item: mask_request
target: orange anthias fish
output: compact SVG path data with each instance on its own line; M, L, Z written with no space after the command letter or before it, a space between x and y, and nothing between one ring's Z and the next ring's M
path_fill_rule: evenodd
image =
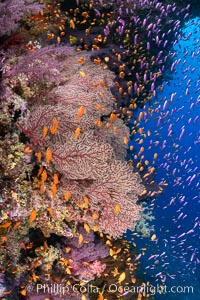
M8 228L12 223L13 222L9 221L5 223L0 225L0 228Z
M104 300L103 293L99 292L99 294L97 300Z
M110 118L111 122L115 122L117 118L117 115L113 113L111 113Z
M86 223L84 223L84 227L85 231L89 234L90 232L90 228L88 224Z
M41 180L43 184L47 179L47 173L45 169L44 169L41 175Z
M34 282L38 281L36 280L39 279L39 276L37 276L33 271L32 277Z
M75 24L72 18L70 21L70 28L75 29Z
M144 147L141 147L139 153L140 155L143 151L144 153Z
M104 80L100 80L100 83L101 87L105 88L103 87L105 87L105 83Z
M80 120L84 113L85 109L85 107L84 106L80 106L80 108L79 108L77 116L78 120Z
M99 230L98 226L96 225L93 226L93 231L95 232Z
M50 206L47 210L50 216L53 217L53 208L51 207Z
M51 134L57 134L58 132L59 123L57 119L57 118L54 117L52 121L53 125L50 126L50 130Z
M156 159L157 159L158 155L159 154L155 153L154 154L153 158Z
M86 196L84 196L84 203L87 205L89 205L89 198Z
M17 228L21 223L21 221L17 221L14 225L13 228Z
M41 162L42 156L41 152L36 152L35 155L37 158L38 162Z
M80 57L82 58L78 59L78 63L83 64L84 62L84 58Z
M85 78L86 77L86 73L82 71L78 72L80 73L81 77Z
M104 111L103 107L99 104L96 104L97 109L101 111L102 113Z
M119 214L119 213L121 209L120 205L118 204L116 204L114 208L114 212L117 214Z
M156 234L153 234L151 238L151 239L153 242L156 238Z
M53 175L53 180L54 184L58 184L59 182L58 175L56 174Z
M99 218L99 214L97 213L93 213L92 217L95 221L96 220Z
M124 272L122 272L119 277L118 282L120 285L121 283L121 282L125 280L126 276L126 273Z
M78 243L79 245L82 244L83 240L83 235L81 234L79 234Z
M71 195L70 191L66 191L64 196L65 196L66 201L68 201L70 199Z
M94 63L97 65L100 65L101 63L101 59L99 57L98 59L94 59Z
M44 125L43 129L42 137L44 140L48 132L48 128L49 127L45 126Z
M128 143L128 139L129 138L125 137L123 139L124 144L127 145Z
M79 136L81 131L80 127L78 127L75 131L74 135L74 139L76 142Z
M26 148L25 146L24 152L28 154L29 154L33 151L32 150L28 145Z
M139 116L138 117L139 122L143 117L143 112L140 112Z
M59 124L57 118L55 116L52 121L53 122L53 126L56 128L58 128Z
M101 120L97 120L95 124L96 124L96 126L100 128L100 126L101 128L103 124Z
M46 153L46 163L49 164L52 159L52 152L50 148L47 148Z
M29 222L31 223L36 219L36 215L37 215L36 209L33 209L30 215Z
M4 291L3 294L3 295L7 295L11 294L12 290L8 291Z
M56 196L57 188L56 184L54 183L52 183L52 196L55 197Z

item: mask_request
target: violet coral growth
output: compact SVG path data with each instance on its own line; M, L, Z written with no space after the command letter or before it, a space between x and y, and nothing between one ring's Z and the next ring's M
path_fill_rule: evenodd
M12 34L10 33L14 32L18 28L20 19L21 19L23 15L33 13L37 13L42 10L44 6L37 1L29 0L17 0L19 1L11 0L5 0L0 2L0 36Z
M49 88L53 85L59 84L62 80L62 76L60 75L60 71L63 67L63 64L56 59L56 55L59 56L65 55L66 50L71 51L65 47L61 47L47 46L32 52L24 53L23 56L7 59L3 68L2 67L3 77L4 81L15 86L15 89L19 89L25 92L21 95L27 99L28 101L30 97L26 97L26 90L29 89L30 91L30 96L33 96L41 90L40 86Z
M68 252L67 254L64 247L63 250L63 257L69 261L70 273L75 276L81 280L88 280L86 281L94 280L96 276L100 277L107 266L105 264L101 263L101 259L106 257L109 255L108 246L98 241L95 237L94 232L86 233L83 228L79 228L79 235L81 235L83 240L81 244L79 238L75 237L70 239L71 238L65 238L63 243L67 246Z

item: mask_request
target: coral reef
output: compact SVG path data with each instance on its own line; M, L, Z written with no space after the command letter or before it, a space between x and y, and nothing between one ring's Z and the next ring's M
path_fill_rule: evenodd
M115 99L110 89L113 84L114 74L106 69L106 65L92 64L89 53L77 51L69 46L61 46L59 38L56 45L44 45L37 40L29 41L25 40L17 47L16 41L12 41L9 49L10 36L4 38L1 65L1 102L0 159L1 185L0 200L1 277L1 294L8 299L39 299L43 297L57 299L58 295L47 290L36 293L37 285L48 285L59 284L70 287L76 284L83 286L89 282L97 283L98 290L91 297L100 297L103 282L108 280L108 273L114 272L108 281L115 283L126 280L130 282L135 268L131 267L131 256L129 244L121 238L126 229L133 229L143 210L142 204L137 203L144 188L138 173L134 173L128 163L124 161L130 132L115 109ZM69 292L68 299L89 299L91 292L78 290ZM10 26L7 35L18 28ZM24 13L22 0L19 10ZM36 17L37 23L43 17L40 12L40 18ZM32 12L32 5L26 13ZM13 21L20 21L21 12L18 19ZM50 1L51 9L54 1Z
M36 81L40 79L34 74L38 72L36 57L43 57L47 52L59 56L60 63L66 66L63 71L62 88L45 87L52 92L48 102L48 91L45 99L45 103L38 105L38 101L30 101L30 106L27 106L29 116L21 121L18 118L17 125L20 129L30 140L28 146L36 157L39 152L41 157L36 165L41 168L35 180L43 191L41 207L37 201L37 209L52 207L58 217L60 209L62 217L65 209L68 217L78 222L86 222L92 228L97 226L99 230L110 234L114 237L119 236L128 229L132 229L141 209L136 203L137 197L143 190L138 177L125 162L118 160L112 147L112 140L107 144L108 137L104 142L104 135L99 133L99 128L108 129L115 123L118 115L108 110L108 104L112 96L108 87L111 82L112 74L107 71L105 76L101 66L94 66L91 73L90 63L86 55L80 54L67 47L49 48L51 49L38 49L34 56L29 56L29 64L25 72L20 64L26 64L27 56L23 57L19 66L20 74L26 77L27 82L34 88L33 76ZM19 89L15 84L15 76L13 75L11 81L7 73L12 74L16 72L15 61L8 71L4 72L5 81L12 91L24 96L23 88ZM117 125L113 131L109 130L110 136L114 135L119 144L123 145L128 136L117 135ZM60 57L69 52L71 57L70 75L65 60ZM50 180L56 169L59 174L60 184ZM57 197L52 190L52 195L49 194L46 184L57 189ZM85 92L91 104L87 106L82 102ZM66 191L70 191L70 200L67 204L64 195ZM105 112L109 116L108 121L99 121ZM83 92L77 95L76 86L76 81L80 82L79 87ZM122 121L118 120L119 128L124 126ZM88 198L89 203L84 205L84 197ZM56 98L56 103L52 103L53 94ZM38 215L38 220L41 229L41 219ZM55 72L59 70L53 62ZM64 92L70 90L70 96ZM45 71L44 65L40 65L40 67ZM47 178L42 178L45 173ZM105 107L106 98L108 102ZM32 207L36 206L34 201ZM39 74L44 78L43 74Z

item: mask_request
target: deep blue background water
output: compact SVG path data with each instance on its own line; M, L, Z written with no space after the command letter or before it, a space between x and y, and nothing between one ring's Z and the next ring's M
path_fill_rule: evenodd
M143 144L132 143L137 150L144 145L144 156L153 166L153 159L157 171L156 182L164 181L169 185L164 187L164 193L158 198L152 200L149 206L154 203L153 213L156 218L151 224L157 239L151 242L150 238L136 237L138 250L142 247L147 247L145 254L140 258L141 272L146 272L146 279L153 284L164 282L169 290L171 286L193 286L193 293L174 293L170 292L166 295L160 295L156 292L155 299L169 299L195 300L200 299L200 198L200 185L199 181L200 167L200 121L198 117L200 113L200 19L196 18L187 22L183 28L181 40L177 43L172 51L177 53L174 57L175 66L169 73L171 79L163 84L163 90L158 88L156 95L151 103L153 112L149 112L150 105L146 105L145 110L148 118L140 121L140 127L144 127L144 132L151 131L151 135L146 137ZM158 153L158 157L155 161L153 157L154 153ZM151 255L159 255L150 259ZM134 138L141 137L138 133ZM181 130L183 134L180 138ZM132 237L128 233L128 238ZM180 292L183 288L178 288Z

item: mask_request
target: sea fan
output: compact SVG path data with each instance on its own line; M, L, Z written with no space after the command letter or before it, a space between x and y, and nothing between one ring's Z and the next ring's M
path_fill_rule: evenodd
M131 168L125 163L120 161L119 161L113 161L107 168L103 177L95 182L88 188L85 191L86 195L88 195L90 200L90 206L92 211L98 213L99 217L96 222L93 218L88 218L93 225L97 225L100 231L107 233L116 238L120 236L128 229L133 229L134 224L140 217L140 212L142 211L142 207L137 205L136 203L138 195L142 192L143 189L138 176L132 172Z
M29 53L27 53L23 56L7 61L3 69L3 78L8 81L14 77L25 76L28 83L32 85L36 83L38 84L42 82L43 83L49 84L53 82L57 83L60 82L60 71L63 67L61 62L59 61L57 57L67 53L69 51L69 47L62 46L64 47L48 46Z

